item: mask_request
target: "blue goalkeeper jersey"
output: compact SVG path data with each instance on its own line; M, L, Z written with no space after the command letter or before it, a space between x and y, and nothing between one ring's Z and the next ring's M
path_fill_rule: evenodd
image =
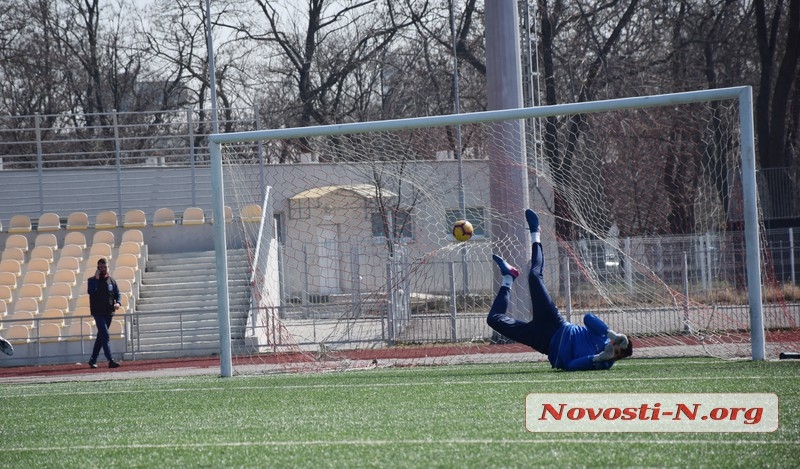
M584 319L585 326L580 326L567 322L558 329L551 339L548 358L553 368L557 368L569 371L594 370L606 370L612 367L615 362L611 360L596 362L592 361L595 355L602 352L609 341L607 337L608 327L605 323L593 314L585 314Z

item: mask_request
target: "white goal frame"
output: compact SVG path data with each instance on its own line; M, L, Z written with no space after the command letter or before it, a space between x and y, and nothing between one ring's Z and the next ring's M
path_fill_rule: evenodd
M239 143L252 141L339 135L370 132L449 126L550 117L565 114L581 114L687 104L720 100L734 100L738 102L744 214L746 258L752 360L764 360L766 355L763 319L759 229L757 203L756 168L752 90L749 86L716 89L535 107L379 121L213 134L209 136L213 199L213 215L215 220L224 220L224 189L221 145L227 143ZM228 378L233 374L226 247L227 243L225 223L215 225L215 240L220 348L220 375Z

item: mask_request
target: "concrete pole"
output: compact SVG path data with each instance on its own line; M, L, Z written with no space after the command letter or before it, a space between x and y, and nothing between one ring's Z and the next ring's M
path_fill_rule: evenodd
M524 209L529 206L529 197L523 119L491 124L491 131L488 138L491 182L490 194L492 222L492 233L495 251L521 270L521 275L512 291L512 303L508 313L520 319L530 319L530 301L528 297L526 276L530 257L530 236L524 217ZM509 109L523 107L522 75L517 0L492 0L485 3L485 30L488 104L489 110Z

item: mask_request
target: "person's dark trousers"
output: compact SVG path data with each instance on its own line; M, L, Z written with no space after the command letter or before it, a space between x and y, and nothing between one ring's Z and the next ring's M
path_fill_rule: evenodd
M565 322L563 318L558 311L545 287L543 279L544 258L541 243L534 243L532 247L532 258L528 277L532 308L532 319L529 323L506 315L510 299L510 289L506 287L501 287L492 305L487 318L487 324L493 329L511 340L527 345L544 354L548 353L551 339L553 335Z
M105 356L109 362L113 360L112 357L109 344L110 339L109 330L112 320L112 315L93 315L97 328L97 336L94 345L90 361L92 363L97 361L101 347Z

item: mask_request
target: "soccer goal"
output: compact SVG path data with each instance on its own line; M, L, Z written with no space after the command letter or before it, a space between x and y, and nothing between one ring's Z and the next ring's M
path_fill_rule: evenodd
M765 305L761 294L774 286L769 248L761 237L753 136L751 88L741 87L653 96L453 115L211 135L215 221L224 219L227 206L235 213L232 224L216 223L217 264L222 376L253 370L350 369L356 367L546 359L531 350L496 336L484 321L499 284L491 253L500 252L526 271L530 246L522 209L529 205L542 215L542 239L547 258L546 282L558 307L569 320L580 324L586 311L595 313L614 329L632 336L638 356L711 355L715 357L765 359L789 342L797 344L798 313L778 294ZM245 307L232 306L228 262L235 251L250 260L249 297ZM526 318L527 282L523 275L517 282L514 316ZM460 219L470 220L475 232L468 242L456 242L450 229Z

